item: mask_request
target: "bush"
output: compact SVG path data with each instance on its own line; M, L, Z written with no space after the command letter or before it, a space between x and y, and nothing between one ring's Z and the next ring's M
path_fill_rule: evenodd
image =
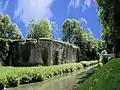
M32 79L33 84L35 82L39 82L44 80L42 76L43 75L33 74Z
M20 84L24 84L31 83L32 82L30 76L29 78L26 74L26 76L22 76L20 79Z
M0 83L0 90L3 90L4 88L4 84L2 83Z
M17 78L16 78L12 76L8 76L7 79L6 87L14 87L18 86L18 82Z
M8 52L7 54L8 48L9 50L8 43L10 41L6 41L6 40L0 38L0 58L2 61L2 65L5 65L6 64L5 60L7 59L7 56Z

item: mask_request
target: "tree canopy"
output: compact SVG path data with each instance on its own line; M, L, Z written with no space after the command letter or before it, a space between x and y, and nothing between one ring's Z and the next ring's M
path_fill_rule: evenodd
M42 20L38 21L32 20L29 24L28 28L29 32L27 36L27 38L33 38L37 39L42 38L51 38L52 35L50 27L50 23L46 20Z
M99 19L103 27L102 34L102 36L105 41L107 45L107 47L109 47L112 51L113 47L117 58L118 55L119 56L118 53L119 51L120 53L119 45L120 47L120 42L119 44L120 40L120 9L119 11L120 5L120 1L118 0L96 0L96 1L98 5L98 13Z
M22 38L22 34L21 34L20 30L17 25L12 23L8 15L4 15L0 14L0 38L9 39L7 38L12 39L21 39Z
M63 37L63 41L71 43L73 38L74 38L74 35L76 31L77 30L81 27L79 27L80 25L79 21L75 19L66 19L63 24L61 30L62 28Z
M17 25L12 23L8 15L6 15L0 14L0 60L4 61L5 63L7 61L6 58L8 55L9 45L7 44L11 41L9 40L21 39L22 39L22 35L20 30ZM7 38L8 40L6 40Z
M63 37L63 41L65 41L76 45L80 47L80 49L83 59L87 60L88 58L88 60L93 59L97 59L98 57L98 51L100 54L103 48L102 44L102 40L100 41L101 40L96 40L93 34L89 28L85 28L81 26L81 22L80 20L72 19L68 19L64 21L62 28Z

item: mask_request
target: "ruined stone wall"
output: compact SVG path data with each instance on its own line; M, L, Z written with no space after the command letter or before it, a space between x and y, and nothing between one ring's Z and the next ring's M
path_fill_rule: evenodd
M72 63L78 61L79 61L79 57L80 53L79 51L79 47L77 47L68 43L66 43L64 42L51 39L40 39L38 40L33 40L19 41L15 41L10 44L11 49L10 47L9 60L9 64L15 66L21 66L38 65L54 65L68 63Z

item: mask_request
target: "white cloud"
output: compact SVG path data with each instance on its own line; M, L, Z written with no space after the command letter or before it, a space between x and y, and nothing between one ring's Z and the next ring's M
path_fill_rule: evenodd
M4 2L3 4L3 0L0 0L0 13L3 13L7 8L10 0L8 0L4 1Z
M15 15L14 16L15 18L20 20L21 21L25 24L26 27L32 19L39 20L44 19L48 19L49 20L52 16L51 6L54 1L55 0L18 0L18 6L16 10L15 11Z
M3 10L2 5L2 1L0 1L0 14Z
M70 0L68 7L68 13L66 14L69 14L71 6L72 8L76 8L81 7L83 12L88 8L91 6L92 2L93 1L95 0Z
M10 0L6 0L8 1L5 1L4 8L2 9L6 10L8 6Z

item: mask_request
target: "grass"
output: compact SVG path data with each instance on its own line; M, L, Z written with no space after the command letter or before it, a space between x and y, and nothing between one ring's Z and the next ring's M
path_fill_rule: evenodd
M114 59L112 60L105 65L101 68L88 79L83 83L79 85L76 89L77 90L120 90L120 59Z
M0 70L0 90L4 88L15 87L22 84L26 84L30 83L39 82L46 80L52 77L57 75L61 75L67 73L73 72L78 70L82 68L84 66L80 63L74 63L70 64L65 64L61 65L47 66L49 67L45 66L31 67L1 67ZM94 62L92 61L88 62L90 63L89 65L97 64L97 63L95 60Z

